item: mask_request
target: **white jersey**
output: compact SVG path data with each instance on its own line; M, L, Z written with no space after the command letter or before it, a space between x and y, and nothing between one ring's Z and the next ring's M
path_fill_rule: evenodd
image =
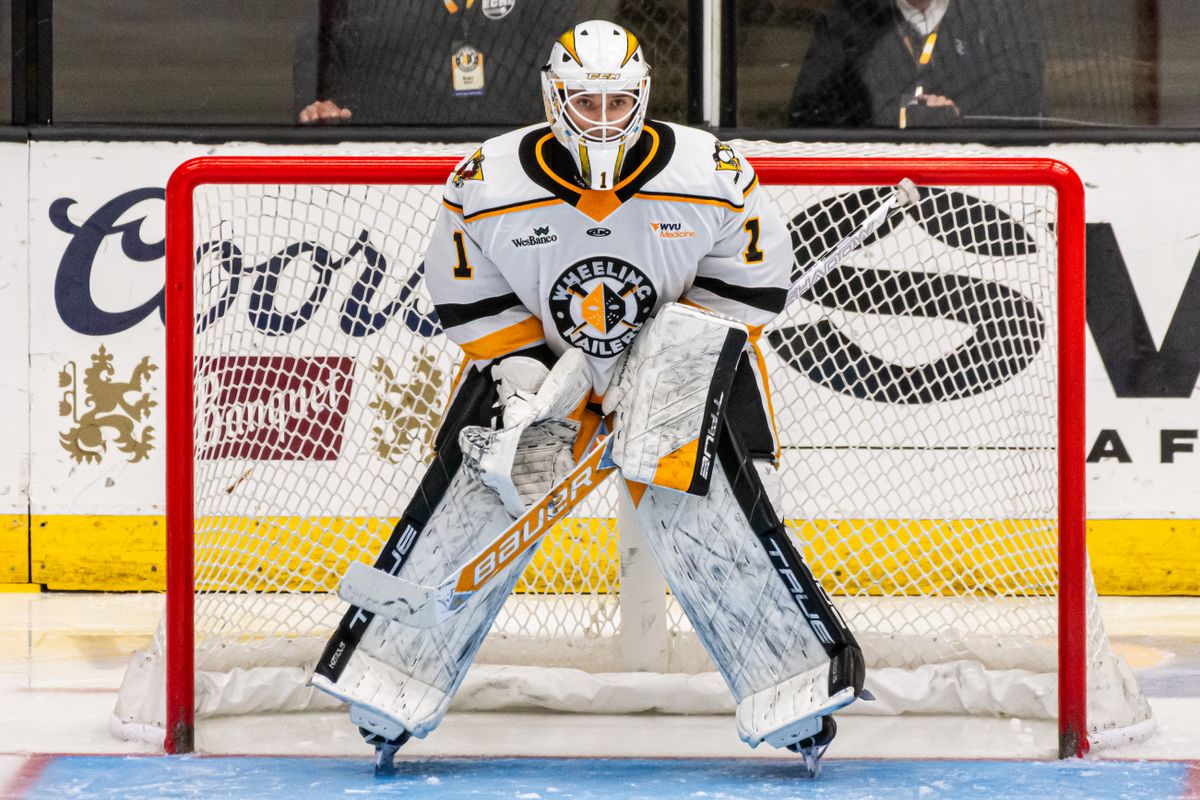
M447 181L442 209L427 249L425 278L445 331L473 361L484 361L544 343L557 355L574 346L586 353L597 394L605 391L617 358L659 306L676 300L691 303L748 324L756 349L758 334L783 308L792 260L790 236L762 191L750 164L708 133L667 123L649 122L612 191L582 189L572 179L574 163L545 125L528 127L488 140L456 169ZM754 366L761 373L761 354ZM765 375L758 376L765 393Z

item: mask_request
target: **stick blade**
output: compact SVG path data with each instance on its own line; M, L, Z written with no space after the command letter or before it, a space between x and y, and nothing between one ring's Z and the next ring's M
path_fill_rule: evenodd
M432 628L439 624L436 588L420 585L356 561L349 566L338 587L338 596L353 605L407 626L421 628Z

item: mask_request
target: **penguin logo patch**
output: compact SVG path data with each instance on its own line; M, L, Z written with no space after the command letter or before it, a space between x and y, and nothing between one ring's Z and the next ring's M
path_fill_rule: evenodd
M615 357L629 345L653 311L657 300L657 291L644 273L630 263L614 257L593 257L578 262L564 271L551 287L548 305L556 328L565 341L590 355L600 357Z
M721 142L717 142L712 157L715 163L715 167L717 171L733 171L737 173L734 179L735 184L741 175L742 168L739 160L736 154L731 147Z

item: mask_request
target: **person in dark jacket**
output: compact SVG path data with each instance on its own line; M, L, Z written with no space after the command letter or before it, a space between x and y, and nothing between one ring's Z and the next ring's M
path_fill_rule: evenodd
M323 31L308 30L299 38L294 66L294 96L297 119L301 124L515 125L535 121L543 116L540 94L541 53L528 44L550 40L573 22L577 3L553 0L327 0Z
M955 125L1037 125L1042 114L1044 61L1038 27L1027 0L840 0L817 25L789 105L789 124L798 127L919 127Z

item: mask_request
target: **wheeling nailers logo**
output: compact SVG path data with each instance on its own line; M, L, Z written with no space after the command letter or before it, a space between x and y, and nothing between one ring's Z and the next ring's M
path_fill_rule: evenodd
M650 226L660 239L666 240L692 238L696 237L696 231L684 228L683 223L677 222L651 222Z
M549 308L556 328L565 341L591 355L602 357L615 357L630 344L655 307L657 291L644 273L628 262L612 257L594 257L577 262L562 273L550 288Z

